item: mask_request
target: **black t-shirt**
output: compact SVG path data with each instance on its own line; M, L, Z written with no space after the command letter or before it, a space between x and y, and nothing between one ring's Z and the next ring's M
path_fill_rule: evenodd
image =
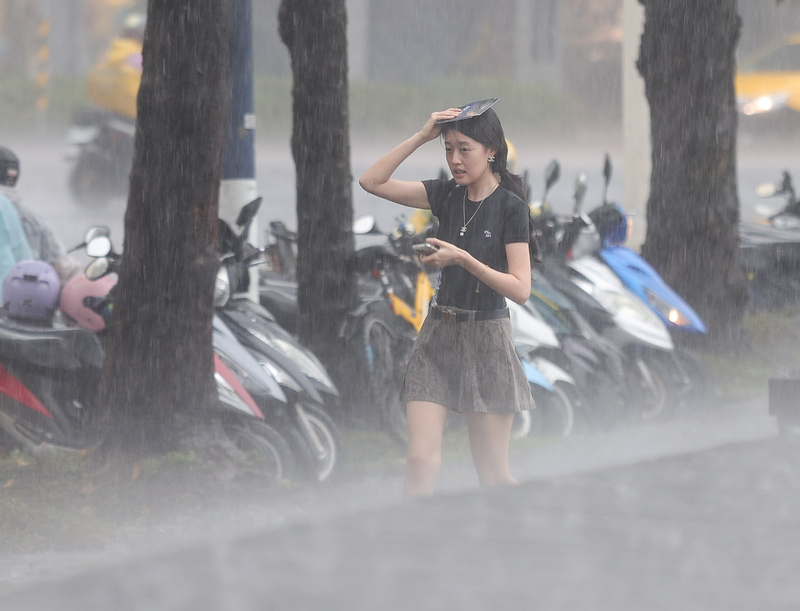
M436 237L464 249L477 259L495 270L507 272L508 268L505 246L510 243L529 242L529 209L523 200L505 188L499 187L483 201L482 205L467 198L464 203L466 187L458 186L454 180L423 180L432 213L439 219L439 229ZM441 269L440 282L435 299L438 305L473 310L491 310L505 307L505 298L478 280L469 272L459 265L450 265ZM469 221L463 238L459 234L465 221Z

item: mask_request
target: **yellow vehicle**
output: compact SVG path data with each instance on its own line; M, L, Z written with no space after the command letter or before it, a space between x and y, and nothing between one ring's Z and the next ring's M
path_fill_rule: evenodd
M765 46L746 57L740 62L735 81L738 109L746 116L761 115L767 113L774 113L785 110L800 114L800 32Z

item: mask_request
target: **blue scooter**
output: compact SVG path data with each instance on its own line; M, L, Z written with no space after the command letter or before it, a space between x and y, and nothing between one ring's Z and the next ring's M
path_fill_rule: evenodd
M594 224L601 238L601 247L598 254L610 269L618 276L625 286L651 308L665 324L669 330L685 333L706 333L707 329L702 320L686 301L667 284L653 267L648 264L639 254L624 245L628 234L628 222L623 210L618 204L607 202L607 190L611 175L611 159L606 153L603 172L605 180L602 204L588 215Z

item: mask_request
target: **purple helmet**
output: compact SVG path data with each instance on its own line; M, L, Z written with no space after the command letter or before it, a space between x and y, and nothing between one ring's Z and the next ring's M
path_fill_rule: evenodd
M58 274L52 266L45 262L37 260L22 260L9 273L3 284L3 306L9 317L39 324L51 324L58 303L61 286Z

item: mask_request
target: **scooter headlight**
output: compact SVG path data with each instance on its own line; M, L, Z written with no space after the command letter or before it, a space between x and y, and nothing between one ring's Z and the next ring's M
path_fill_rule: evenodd
M677 326L691 326L690 321L679 311L658 295L645 287L644 290L647 298L652 308L656 310L664 319Z
M250 408L238 394L235 389L231 386L219 372L215 372L214 375L217 391L219 401L224 404L234 409L247 413L251 412Z
M335 386L322 365L315 356L299 348L291 342L275 336L268 337L265 335L254 330L250 330L254 337L282 353L296 365L303 374L334 392L335 392Z
M296 381L283 369L272 362L271 361L259 359L259 363L264 370L275 379L275 380L281 387L286 388L296 393L300 393L302 389Z

